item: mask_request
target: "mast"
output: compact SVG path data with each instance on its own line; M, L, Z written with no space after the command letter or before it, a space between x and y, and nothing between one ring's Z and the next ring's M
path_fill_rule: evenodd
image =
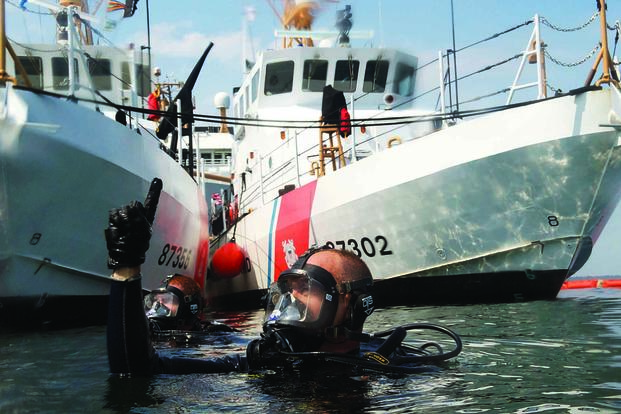
M585 84L585 86L589 86L593 80L596 71L600 63L602 63L602 77L595 82L595 86L600 86L605 83L617 86L620 84L616 74L612 69L612 60L608 49L607 32L606 7L605 0L598 0L598 7L600 16L601 48L597 56L594 64L587 77Z
M85 29L85 44L88 45L93 45L93 35L92 30L90 26L86 26ZM81 10L85 12L86 13L92 13L89 9L89 5L87 0L83 0L82 2L81 0Z
M12 79L6 71L6 46L9 42L6 42L5 27L5 4L4 0L0 0L0 84L4 84L8 81Z
M17 80L13 77L10 76L6 70L6 52L7 50L12 57L18 72L22 75L24 84L28 87L32 87L32 86L25 70L20 61L17 57L6 37L5 14L5 0L0 0L0 85L4 85L9 81L16 84Z

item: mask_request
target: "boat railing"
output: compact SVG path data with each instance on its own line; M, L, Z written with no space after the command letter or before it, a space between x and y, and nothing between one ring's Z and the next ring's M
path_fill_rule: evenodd
M280 196L287 186L293 184L296 188L312 180L314 175L318 177L317 173L312 167L313 162L319 162L317 137L320 131L318 124L304 128L293 128L285 130L285 139L277 146L267 153L255 156L254 162L247 167L245 174L251 174L256 177L246 188L242 197L245 207L258 203L262 205ZM356 145L368 143L376 147L375 141L380 138L385 138L385 133L381 133L375 136L369 135L368 139L353 143L353 134L348 138L352 142L347 149L343 151L343 156L347 158L346 165L356 161L357 157L352 154L356 151ZM279 163L272 165L274 158L283 159ZM287 153L290 157L280 157L279 155ZM324 167L328 166L329 160L325 159ZM345 167L339 163L339 168Z
M452 121L459 120L461 111L475 103L479 106L482 101L491 102L487 107L513 104L516 98L516 93L521 90L536 88L536 94L530 100L545 99L550 91L555 94L560 94L564 90L574 89L583 86L576 84L562 88L553 83L564 75L563 70L572 69L587 62L600 51L587 79L584 86L590 85L597 66L602 62L603 74L597 84L608 83L609 79L615 80L616 74L607 49L607 30L617 33L615 44L621 31L620 25L610 26L606 24L605 8L599 8L583 23L574 27L562 27L552 24L546 17L536 14L531 19L454 50L440 51L437 57L417 67L417 78L427 70L437 67L439 81L437 85L418 93L402 105L414 102L424 102L429 106L435 104L435 109L444 114L454 114ZM456 67L458 62L456 57L465 57L466 50L503 38L509 34L533 24L533 28L526 47L518 52L499 61L488 63L481 59L482 66L467 73L457 75ZM586 29L597 18L599 14L601 33L591 33L599 38L585 54L573 62L564 62L555 55L555 45L567 42L567 35ZM484 87L493 85L479 75L485 74L489 79L493 76L490 71L501 68L518 59L519 64L512 82L507 87L482 93ZM534 77L526 73L527 64L535 64L535 80L529 81ZM542 34L542 26L546 26L548 38L556 41L544 41ZM548 62L554 63L555 67L545 67ZM503 95L507 97L502 102L497 99ZM521 101L529 100L527 96L522 95ZM554 76L550 76L552 68Z
M204 159L200 160L200 170L203 171L207 171L207 170L211 173L229 177L231 170L231 163L230 159L218 160L206 160ZM183 166L188 166L187 158Z

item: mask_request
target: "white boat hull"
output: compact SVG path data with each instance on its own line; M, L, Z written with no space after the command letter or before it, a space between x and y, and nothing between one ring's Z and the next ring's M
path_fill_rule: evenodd
M106 265L107 254L103 230L107 227L108 211L134 200L143 201L152 179L157 176L163 180L163 191L158 208L151 245L143 271L143 284L146 289L158 288L167 274L181 273L199 280L202 284L207 261L208 237L206 203L196 184L175 161L162 151L156 138L138 133L96 112L65 99L10 88L0 90L0 181L0 310L6 317L14 306L38 311L46 318L84 316L93 309L102 310L94 319L105 316L110 271ZM82 303L98 300L105 306L73 309L68 315L61 311L55 316L46 311L47 305L68 305L72 299Z
M500 301L554 298L566 277L584 264L592 246L616 206L621 190L621 152L618 129L609 126L611 111L621 114L617 91L609 89L558 98L481 117L403 144L359 161L290 192L243 217L235 228L235 240L247 253L251 265L234 279L208 278L207 291L216 306L241 304L238 299L258 298L295 257L311 245L328 243L357 252L369 266L376 280L377 299L383 304L436 302ZM226 240L225 236L217 243L212 243L212 252Z

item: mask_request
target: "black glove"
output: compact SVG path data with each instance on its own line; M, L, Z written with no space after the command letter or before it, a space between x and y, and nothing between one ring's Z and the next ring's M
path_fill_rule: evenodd
M114 209L109 212L109 222L108 227L105 231L106 242L108 251L108 268L113 269L124 267L134 267L144 263L152 232L152 225L162 186L161 179L155 178L152 183L144 205L138 201L134 201L129 204L118 209Z

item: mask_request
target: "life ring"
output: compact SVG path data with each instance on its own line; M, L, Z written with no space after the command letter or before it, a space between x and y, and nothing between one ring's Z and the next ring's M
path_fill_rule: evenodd
M395 136L391 138L390 138L387 143L387 148L391 148L394 144L401 144L402 142L401 138L399 136Z

